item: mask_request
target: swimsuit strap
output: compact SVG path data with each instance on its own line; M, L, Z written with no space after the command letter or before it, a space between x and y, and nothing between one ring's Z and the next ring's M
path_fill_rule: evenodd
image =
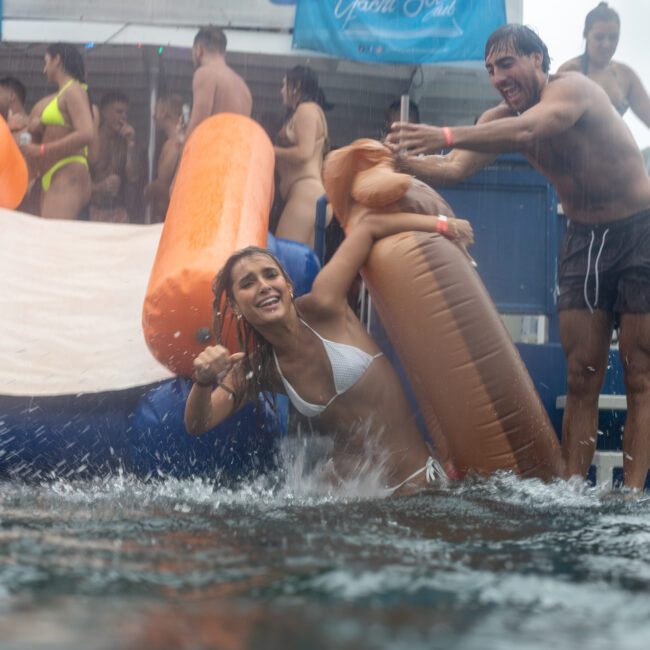
M72 84L75 80L71 78L72 79L69 79L59 91L56 96L57 98Z
M447 485L447 475L444 469L438 460L436 460L433 456L429 456L424 467L418 469L397 485L388 488L390 495L424 472L427 485L432 485L439 480L441 485Z
M353 345L345 343L337 342L326 338L321 335L305 321L303 319L299 319L301 323L302 323L310 330L325 344L333 344L336 346L345 346L349 348L353 348L358 350L369 357L373 359L380 358L378 357L383 356L383 352L379 352L373 355Z

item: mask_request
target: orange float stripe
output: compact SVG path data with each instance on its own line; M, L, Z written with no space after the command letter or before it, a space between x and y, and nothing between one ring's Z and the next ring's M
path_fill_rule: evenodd
M26 163L18 146L15 141L5 120L0 115L0 208L14 209L19 206L27 190L28 182L28 171Z
M393 236L375 243L364 272L374 305L406 371L427 428L444 461L450 458L461 474L472 472L488 475L498 470L511 470L520 475L550 479L562 474L562 463L558 439L526 369L480 278L456 246L440 235L411 232Z
M148 286L143 309L143 327L146 341L153 355L173 372L186 376L191 376L193 358L206 346L206 340L200 340L201 333L212 332L212 281L227 259L235 251L248 245L267 246L268 218L273 197L274 152L272 144L263 129L251 119L233 114L218 114L207 119L197 127L185 146Z

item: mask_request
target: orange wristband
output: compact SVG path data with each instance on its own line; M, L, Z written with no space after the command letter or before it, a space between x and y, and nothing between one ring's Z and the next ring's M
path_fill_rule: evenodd
M41 143L39 149L39 154L40 156L44 156L45 154L45 143Z
M444 215L438 215L436 225L436 232L443 235L447 235L449 231L449 226L448 217Z
M453 146L453 138L452 133L450 128L446 126L445 126L441 128L444 138L444 143L446 148L452 148Z

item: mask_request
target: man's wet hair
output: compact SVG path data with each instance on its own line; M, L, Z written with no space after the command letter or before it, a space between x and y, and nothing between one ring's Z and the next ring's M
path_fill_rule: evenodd
M542 54L542 72L548 73L550 66L550 59L547 47L535 31L526 26L520 24L513 23L504 25L493 32L489 37L486 43L485 50L485 59L494 51L506 50L511 47L517 54L527 56L537 53Z
M26 95L26 88L22 82L15 77L11 76L6 76L0 79L0 86L4 87L14 92L18 98L22 105L25 103Z
M118 103L129 104L130 102L128 96L124 92L117 90L113 90L107 92L102 95L100 102L100 109L103 109L110 105L114 103Z
M223 30L217 26L208 25L200 28L194 39L194 44L200 44L210 51L216 51L221 53L225 53L227 45L227 38Z

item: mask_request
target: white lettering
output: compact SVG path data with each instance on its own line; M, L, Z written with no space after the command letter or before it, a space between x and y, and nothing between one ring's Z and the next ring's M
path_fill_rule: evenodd
M414 18L423 14L422 18L425 20L434 17L450 17L454 16L456 9L456 0L405 0L403 8L404 15L410 18Z
M356 16L359 13L386 14L395 14L397 10L397 0L338 0L334 10L334 16L338 19L343 19L342 28L345 29Z

